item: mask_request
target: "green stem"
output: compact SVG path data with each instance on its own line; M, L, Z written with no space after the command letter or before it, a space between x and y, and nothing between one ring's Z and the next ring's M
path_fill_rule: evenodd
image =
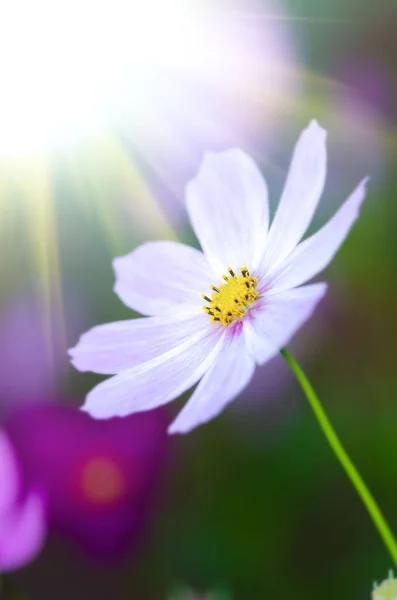
M375 500L341 443L328 418L317 396L302 369L286 348L282 348L281 353L295 375L307 398L322 430L330 445L367 509L377 529L395 564L397 565L397 543L382 513Z

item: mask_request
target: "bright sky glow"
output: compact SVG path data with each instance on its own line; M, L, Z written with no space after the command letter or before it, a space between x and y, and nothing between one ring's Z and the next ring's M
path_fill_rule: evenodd
M2 4L0 11L0 155L17 155L51 149L59 145L100 130L112 116L116 104L126 85L140 87L151 69L176 65L181 61L188 59L189 22L192 23L192 3L178 0L13 0ZM189 15L185 9L189 4Z

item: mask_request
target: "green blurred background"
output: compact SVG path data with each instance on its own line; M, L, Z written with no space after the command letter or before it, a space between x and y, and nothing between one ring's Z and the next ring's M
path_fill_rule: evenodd
M19 295L35 294L43 310L43 327L57 328L65 350L61 376L56 377L54 396L79 405L98 377L74 372L67 364L66 348L75 343L79 334L94 324L131 317L113 293L112 258L131 250L146 239L176 239L195 244L183 210L183 188L196 170L204 150L240 145L255 157L268 180L273 208L279 199L292 148L300 130L314 117L328 130L329 170L325 193L312 229L324 223L363 176L371 175L368 194L360 217L343 248L322 278L329 282L329 293L310 323L294 338L291 348L307 372L345 446L373 492L392 527L397 533L397 370L396 366L397 166L397 6L394 1L288 0L257 2L218 2L207 6L205 17L218 43L214 51L221 54L215 75L208 78L209 60L191 73L186 65L171 78L167 72L167 95L161 95L164 73L156 74L147 120L128 118L135 107L124 98L122 121L112 120L93 136L38 154L2 156L0 184L1 303L4 308ZM147 527L141 551L118 564L98 567L52 538L40 558L14 578L32 599L167 599L177 587L199 590L226 589L232 599L368 599L373 580L383 579L392 563L372 522L329 448L298 386L279 358L263 368L252 386L216 420L186 436L171 438L166 465L156 489L156 512ZM168 408L173 415L182 402L178 401ZM56 318L46 318L55 305ZM224 36L231 45L222 47Z

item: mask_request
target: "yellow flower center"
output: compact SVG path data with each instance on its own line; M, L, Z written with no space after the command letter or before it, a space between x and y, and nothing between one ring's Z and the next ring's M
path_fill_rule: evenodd
M213 292L211 298L204 294L202 296L209 305L203 307L204 312L210 316L211 323L220 323L225 326L229 325L234 321L243 318L247 310L258 297L259 293L256 289L258 277L251 277L247 267L240 267L240 274L236 275L230 266L227 269L230 275L223 275L222 277L225 282L218 287L211 285L210 287Z

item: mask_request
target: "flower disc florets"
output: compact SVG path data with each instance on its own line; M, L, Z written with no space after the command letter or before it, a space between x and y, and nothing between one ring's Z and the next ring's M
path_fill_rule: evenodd
M203 306L204 312L210 316L211 323L220 323L225 326L230 325L234 320L241 319L245 316L246 311L257 298L259 294L256 288L259 279L250 275L248 267L240 267L241 274L237 275L230 266L227 269L230 275L221 275L225 282L218 287L210 286L213 291L211 298L203 294L202 297L208 302L209 306Z

